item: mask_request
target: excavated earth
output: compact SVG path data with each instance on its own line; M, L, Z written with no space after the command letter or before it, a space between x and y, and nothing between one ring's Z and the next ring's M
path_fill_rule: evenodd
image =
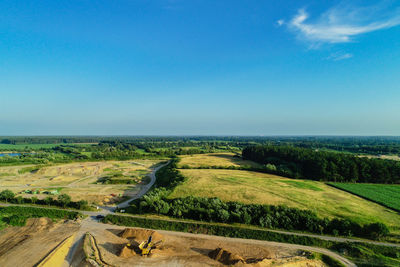
M325 266L321 261L308 259L302 255L303 251L293 250L261 245L254 245L247 243L233 242L228 239L222 241L212 236L208 237L200 236L202 237L186 236L181 233L168 232L164 231L157 231L135 228L115 228L111 225L105 225L106 228L99 228L91 230L91 235L94 237L102 259L111 266L255 266L259 267L266 266L305 266L310 267ZM140 252L137 247L141 242L147 240L151 234L154 242L162 240L159 244L156 249L152 250L151 256L147 257L140 256ZM83 260L77 263L72 266L90 266L87 261Z
M79 224L72 221L67 221L59 223L53 223L51 219L45 218L32 218L27 221L26 226L22 227L9 227L0 231L0 266L34 266L40 262L44 258L59 244L68 237L75 233L79 228Z

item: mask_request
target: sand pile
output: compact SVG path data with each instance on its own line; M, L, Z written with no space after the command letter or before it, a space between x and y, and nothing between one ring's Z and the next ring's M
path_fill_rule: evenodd
M233 265L239 263L245 263L245 260L240 256L236 254L230 252L224 249L219 247L209 253L209 257L222 263L226 265Z
M53 221L51 219L47 218L31 218L29 219L28 219L25 227L29 229L32 233L33 234L37 232L37 231L41 231L49 229L53 227L54 225Z
M124 258L129 258L135 256L136 254L135 250L130 246L127 246L127 245L123 247L118 256Z
M152 236L152 241L155 242L160 241L158 240L163 240L163 235L162 235L155 231L151 230L142 229L126 228L119 234L120 237L128 239L131 239L141 242L146 240L150 237L148 236Z

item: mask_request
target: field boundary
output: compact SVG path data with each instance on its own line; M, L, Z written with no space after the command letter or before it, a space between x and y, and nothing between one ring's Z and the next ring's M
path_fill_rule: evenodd
M330 182L329 182L325 184L329 186L330 186L336 189L338 189L342 191L346 192L359 197L366 200L370 201L374 203L382 206L391 210L398 212L400 212L400 209L397 209L389 206L383 203L361 195L351 191L337 186Z

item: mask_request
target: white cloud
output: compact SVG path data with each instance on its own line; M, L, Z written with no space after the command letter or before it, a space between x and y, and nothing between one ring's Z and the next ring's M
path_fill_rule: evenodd
M315 44L326 43L345 43L353 40L356 36L370 32L393 27L400 25L400 8L394 8L389 5L387 1L380 2L380 4L372 6L356 7L343 4L334 7L321 14L317 19L311 20L309 14L303 9L298 10L298 12L289 22L285 23L290 29L296 32L301 39L309 41Z
M325 58L329 60L338 61L348 59L353 57L353 54L348 53L344 53L338 52L336 53L332 53L329 57Z
M280 26L281 26L285 23L284 20L281 19L277 21L277 25Z

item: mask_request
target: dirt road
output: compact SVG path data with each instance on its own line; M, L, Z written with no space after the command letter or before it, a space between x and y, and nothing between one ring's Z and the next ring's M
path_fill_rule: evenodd
M117 205L117 208L124 208L128 207L130 202L141 197L145 194L146 194L149 189L153 186L156 180L156 172L160 169L170 163L168 162L166 163L156 167L149 175L149 176L151 180L148 184L142 187L140 191L135 197L131 198L128 200Z

